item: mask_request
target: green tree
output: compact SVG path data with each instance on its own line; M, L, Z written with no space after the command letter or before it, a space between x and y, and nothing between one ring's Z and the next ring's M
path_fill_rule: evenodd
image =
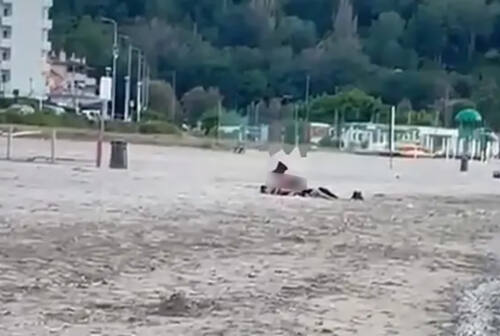
M180 105L175 96L172 88L170 84L164 81L160 80L156 80L151 82L150 87L150 102L149 107L154 111L163 119L170 121L178 121L179 117L182 116L182 110Z
M446 20L446 8L438 1L432 1L421 5L420 5L415 15L410 19L406 33L405 39L408 44L417 51L419 55L435 60L441 63L442 59L442 55L447 43L447 33L445 24Z
M370 29L369 36L365 43L367 51L371 57L371 60L376 63L394 69L406 69L416 67L417 57L413 50L405 49L400 42L405 30L405 22L397 12L385 12L380 14L378 18L373 24Z
M222 98L218 90L213 88L206 90L202 87L196 87L186 93L182 98L182 103L184 110L186 114L187 121L192 125L196 125L197 122L201 120L202 115L206 112L217 108L217 106L222 99Z
M344 91L333 96L328 95L317 98L312 105L312 118L316 121L322 121L332 123L336 117L336 113L338 113L342 121L352 122L353 121L360 122L373 121L376 115L383 110L383 105L381 101L373 97L358 89L353 89L348 91Z
M297 17L285 17L280 21L276 31L277 38L282 45L290 45L296 53L304 49L309 48L314 46L317 40L316 28L313 22L309 21L304 21Z
M73 53L91 60L93 65L103 67L109 65L111 57L111 42L112 40L110 31L102 24L93 20L90 16L85 16L78 20L75 27L69 29L61 47L63 47L69 54Z
M487 4L485 0L447 0L447 21L451 34L461 37L464 42L465 40L465 48L461 48L461 50L466 50L467 58L470 61L476 49L476 44L478 36L487 36L491 33L493 25L493 16L496 12L496 8ZM463 47L459 43L456 47Z
M86 57L98 77L111 62L111 26L102 24L98 17L107 16L117 20L123 33L131 36L133 44L143 49L156 79L171 82L172 70L177 72L177 91L181 97L196 87L216 87L223 96L226 108L240 109L257 100L290 95L297 99L304 99L305 79L310 78L311 95L333 94L336 87L355 87L380 97L386 103L397 104L407 97L415 110L433 109L437 101L444 107L445 102L469 99L484 101L484 78L491 78L490 88L499 85L497 73L500 45L500 0L195 0L54 0L52 15L54 26L51 37L55 51L63 50ZM439 108L441 115L428 112L446 123L449 118L451 108ZM191 122L200 118L200 111L196 108L189 111ZM123 52L120 58L119 78L123 76L125 57ZM493 117L493 112L486 112L490 121L500 127L500 121ZM422 112L420 120L428 120L428 115ZM447 96L445 87L451 87L451 93ZM488 111L488 103L479 103Z

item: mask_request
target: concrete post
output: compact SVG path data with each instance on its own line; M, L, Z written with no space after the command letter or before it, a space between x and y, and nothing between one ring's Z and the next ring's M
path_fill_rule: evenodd
M11 160L12 152L13 131L13 126L9 126L8 130L7 141L6 158L7 160Z
M54 129L52 130L51 139L51 163L54 164L56 163L56 145L57 133L56 129Z

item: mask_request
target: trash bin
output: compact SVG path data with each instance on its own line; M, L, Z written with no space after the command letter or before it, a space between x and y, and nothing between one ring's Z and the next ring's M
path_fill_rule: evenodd
M127 143L122 140L115 140L111 142L111 146L110 169L128 169Z
M464 156L461 158L460 167L460 171L463 172L467 172L468 170L469 160L468 156Z

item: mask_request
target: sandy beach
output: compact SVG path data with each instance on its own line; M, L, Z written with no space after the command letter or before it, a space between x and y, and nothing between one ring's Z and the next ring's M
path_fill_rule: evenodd
M338 201L261 196L257 189L264 180L268 162L267 154L252 150L241 156L228 152L173 147L129 146L130 168L124 172L93 168L94 143L61 141L57 144L58 156L77 159L56 164L0 161L0 336L82 335L139 336L174 335L396 335L413 336L436 335L498 335L498 315L500 239L500 180L493 180L492 171L500 169L500 162L471 163L470 173L460 174L458 160L396 160L390 171L388 159L321 152L312 153L302 166L311 186L327 186L343 199ZM47 151L47 143L39 140L16 140L16 154L22 157ZM359 189L366 197L366 202L350 202L349 195Z

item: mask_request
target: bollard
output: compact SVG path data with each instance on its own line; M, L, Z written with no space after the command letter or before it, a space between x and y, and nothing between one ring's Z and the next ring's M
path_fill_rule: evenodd
M463 172L468 172L469 160L467 156L463 156L461 159L460 164L460 171Z
M120 140L111 141L111 146L110 169L127 169L128 167L127 142Z

